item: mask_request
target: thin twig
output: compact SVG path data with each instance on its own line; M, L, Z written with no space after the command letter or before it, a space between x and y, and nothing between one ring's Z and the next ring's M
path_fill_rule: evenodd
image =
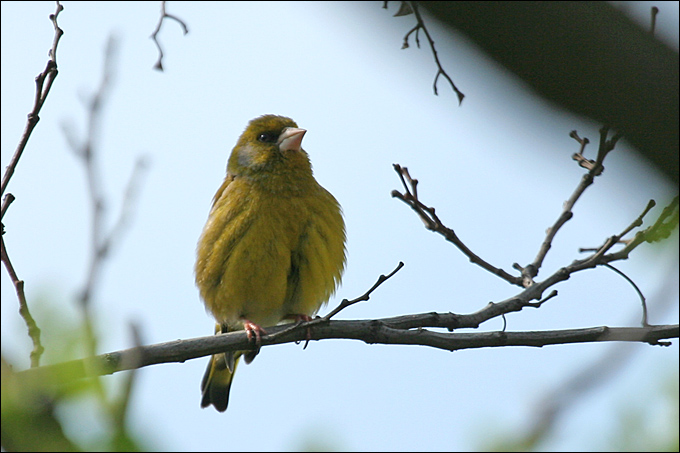
M460 105L465 96L457 87L451 78L443 68L438 56L435 46L435 43L430 34L418 9L417 2L407 1L401 1L399 10L394 16L403 16L413 13L416 18L416 25L410 30L406 34L403 41L402 49L409 49L409 38L415 31L415 40L418 48L420 48L419 31L422 30L426 36L433 56L438 69L433 84L434 95L438 95L437 83L440 76L444 76L447 80L458 98ZM387 2L384 1L383 8L387 9Z
M647 215L648 212L656 206L656 203L654 199L650 200L645 208L638 218L631 223L623 232L618 235L621 239L629 232L634 228L642 226L643 222L643 218Z
M624 273L610 264L605 263L604 266L612 270L621 276L627 281L631 284L638 294L640 298L642 307L642 318L641 323L643 327L648 327L648 311L645 298L643 294L635 282Z
M666 239L670 236L671 232L677 228L680 220L679 202L679 198L677 195L663 210L661 214L654 224L647 228L644 240L651 243Z
M679 197L676 196L664 209L655 223L644 230L637 232L635 236L631 239L626 241L626 245L619 251L602 257L603 262L609 262L623 259L627 259L629 255L636 247L645 242L655 242L667 238L670 234L678 225L678 215ZM612 238L618 242L620 238L616 236ZM601 248L610 244L606 243Z
M325 322L330 320L334 316L344 309L361 301L368 301L371 295L376 289L400 270L404 265L404 263L400 261L397 266L393 271L386 275L381 274L375 284L367 291L362 295L352 300L343 299L337 307L325 316L321 318L321 322Z
M659 12L659 8L655 6L654 5L651 9L651 24L650 31L651 35L655 35L656 26L656 22L657 16Z
M438 70L433 83L434 94L438 96L437 86L437 82L440 75L443 75L448 81L458 98L460 104L461 104L465 96L456 86L448 74L444 71L437 54L434 41L425 25L418 9L418 6L416 2L409 2L418 22L418 26L423 30L428 40Z
M608 238L603 245L597 248L579 248L579 252L594 252L596 256L600 257L610 250L614 245L622 243L629 244L635 239L624 240L622 239L625 235L636 227L640 227L643 223L643 219L656 204L655 200L650 200L640 216L639 216L619 234Z
M512 275L503 270L492 265L474 253L461 241L453 230L445 226L436 214L434 208L426 206L418 199L417 192L417 186L418 180L411 177L407 168L397 164L392 164L399 177L405 189L404 194L394 189L391 193L392 197L398 198L412 208L418 215L424 223L427 229L438 233L453 244L467 256L472 263L476 264L495 275L505 280L514 285L522 286L522 279Z
M166 1L161 1L161 15L158 23L155 30L150 37L155 43L159 53L158 59L153 68L163 72L163 68L162 61L164 55L160 44L157 38L158 33L159 33L165 18L171 19L177 22L181 26L184 35L188 34L188 28L184 21L173 15L166 13Z
M375 284L370 289L360 296L352 300L343 299L337 307L324 317L317 317L309 321L302 320L282 331L276 333L275 336L282 336L287 334L291 331L303 328L309 329L315 325L328 322L331 318L344 309L356 303L369 300L370 296L376 289L400 270L404 265L404 263L400 261L395 269L387 275L381 274ZM271 334L266 336L271 339ZM305 349L309 340L308 338L305 347Z
M36 89L33 108L29 114L23 134L2 179L0 192L0 196L4 195L0 215L0 219L4 217L15 197L10 193L4 194L7 188L30 137L40 118L39 114L45 102L58 73L56 56L58 44L63 32L58 25L57 19L60 12L65 8L57 0L55 13L50 14L49 18L54 28L54 35L51 48L48 53L48 59L45 69L35 79ZM24 281L19 279L14 269L6 249L3 236L1 245L2 253L2 260L13 282L20 304L19 311L27 326L28 332L33 344L33 349L31 353L31 367L39 366L40 358L44 350L40 338L41 332L30 313L25 295ZM4 236L4 225L2 225L2 233Z
M0 196L4 195L10 180L15 170L21 156L24 151L31 134L40 119L39 114L54 81L58 73L56 55L58 43L64 31L58 27L57 18L59 14L63 9L63 6L57 1L56 12L49 16L54 28L55 32L51 49L49 51L49 58L44 71L35 78L36 90L33 110L29 113L27 123L22 136L15 152L3 176L1 185Z
M573 208L575 204L588 187L593 183L595 177L601 174L604 168L602 164L607 154L612 150L619 139L620 135L616 135L610 140L607 139L608 131L607 127L600 129L600 141L597 159L593 161L588 160L583 157L583 152L586 146L589 142L587 138L581 139L574 130L569 135L580 143L580 151L572 157L578 161L579 165L590 170L583 176L579 184L568 200L564 203L562 212L553 225L547 229L545 237L533 262L523 268L516 263L514 267L521 270L525 287L533 284L533 279L538 275L539 271L557 233L565 223L573 217Z
M127 421L129 412L129 404L131 400L132 392L137 380L137 375L136 371L141 363L141 353L139 352L143 343L139 326L135 323L130 323L130 329L135 352L125 359L131 362L125 366L132 366L130 373L126 375L120 396L116 398L109 408L110 413L115 432L114 438L116 442L128 438L128 425ZM119 445L113 451L120 451L124 450L125 445Z
M26 299L24 289L24 281L19 279L14 269L6 249L4 241L4 236L0 236L0 249L1 259L5 266L15 288L19 302L19 312L27 327L29 336L32 340L33 344L33 349L30 354L31 367L38 367L40 363L40 359L44 351L44 348L41 343L41 331L31 314Z

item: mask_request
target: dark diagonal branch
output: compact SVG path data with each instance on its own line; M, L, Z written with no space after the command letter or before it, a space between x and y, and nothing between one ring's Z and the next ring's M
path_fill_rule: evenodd
M321 319L323 322L328 321L334 316L344 309L356 303L369 300L371 293L377 289L381 285L395 274L404 266L404 262L399 262L397 266L393 271L386 275L381 274L375 284L367 291L362 295L356 298L351 300L343 299L338 307L337 307L328 314Z
M58 72L58 68L56 56L58 44L63 32L59 26L57 21L59 13L63 10L63 6L57 1L55 14L50 14L49 18L52 23L54 30L53 42L48 54L48 59L45 69L35 78L36 88L33 108L29 115L23 134L12 158L2 178L0 195L4 195L1 210L0 218L3 218L9 207L15 198L11 193L4 194L15 171L19 161L27 145L29 139L40 118L39 114L47 98ZM24 281L19 279L8 254L4 240L4 223L2 229L1 259L7 270L14 285L20 304L19 312L27 326L29 335L33 343L33 349L30 354L32 367L38 367L44 348L40 340L41 332L30 312L24 290Z
M374 285L362 295L351 300L343 299L339 305L324 317L317 317L309 321L300 321L284 330L277 333L276 336L281 336L286 334L290 331L298 329L309 329L314 326L322 323L326 323L334 316L344 309L359 302L370 300L370 295L380 286L393 276L404 266L404 262L399 262L396 268L387 275L381 274Z
M453 244L467 256L472 263L476 264L495 275L505 280L514 285L522 286L522 279L512 275L500 268L497 268L481 258L473 252L461 241L453 230L445 226L436 214L434 208L425 205L418 199L417 188L418 180L411 178L407 168L396 164L392 165L399 176L404 187L404 194L394 189L391 193L392 197L398 198L412 208L418 215L424 223L426 228L443 236L445 239Z
M49 16L54 28L55 32L51 49L49 51L49 58L44 71L35 78L36 90L34 104L32 111L28 114L28 120L18 146L6 170L2 180L0 196L4 195L7 187L21 156L24 151L32 132L39 120L39 114L46 100L55 79L58 73L58 67L56 57L58 44L63 32L59 27L57 21L59 13L63 10L63 6L57 1L56 12Z

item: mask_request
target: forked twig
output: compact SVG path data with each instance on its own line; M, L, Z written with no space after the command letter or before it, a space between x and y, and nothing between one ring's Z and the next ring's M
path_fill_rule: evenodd
M564 203L562 212L553 225L547 229L545 237L533 262L527 266L523 267L516 263L512 266L521 271L524 281L524 287L533 284L533 279L538 275L539 271L557 233L565 223L573 217L573 208L575 204L588 187L593 183L595 177L601 175L604 169L603 162L607 154L614 149L617 142L622 136L616 133L610 140L608 137L609 128L605 127L600 129L600 139L596 161L587 159L583 155L585 147L590 141L586 138L581 139L575 131L571 131L570 136L580 143L580 150L571 157L578 162L579 166L588 169L588 173L584 174L579 184L568 200Z
M396 190L391 191L391 196L399 199L411 207L418 215L424 223L427 229L441 234L445 239L453 244L467 256L472 263L476 264L495 275L505 280L514 285L522 286L522 278L512 275L500 268L495 267L474 253L461 241L453 230L445 226L436 214L434 208L426 206L418 199L417 188L418 180L411 177L407 168L397 164L392 164L400 178L405 190L403 194Z
M162 63L163 57L164 55L160 44L157 38L158 33L159 33L165 18L171 19L177 22L181 26L184 35L188 34L188 28L184 21L183 21L176 16L166 13L166 1L161 1L161 15L158 23L155 30L150 37L155 43L159 53L158 61L154 65L154 69L161 71L164 69Z
M427 38L433 56L438 69L433 84L434 95L438 95L437 83L440 76L444 76L447 80L458 97L459 104L461 104L465 96L457 87L451 78L443 68L437 53L434 42L426 26L418 8L417 2L409 1L401 1L399 11L394 15L395 17L414 14L416 18L416 25L406 33L402 47L403 50L409 48L409 38L414 32L417 47L420 48L419 33L421 29L424 32ZM387 9L387 1L384 1L383 8Z

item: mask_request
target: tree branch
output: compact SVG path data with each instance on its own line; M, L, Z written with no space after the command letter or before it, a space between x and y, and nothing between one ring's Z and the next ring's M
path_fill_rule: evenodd
M578 162L580 166L589 170L581 179L579 184L570 197L564 204L562 213L551 227L546 232L546 236L540 247L536 257L532 263L524 267L515 264L515 268L519 269L522 273L524 281L524 285L527 286L533 283L533 278L537 276L554 238L562 226L573 217L573 207L588 187L594 182L594 178L602 174L604 168L603 163L604 159L609 152L614 149L616 142L620 139L620 135L615 135L612 139L608 139L609 128L603 127L600 131L600 139L597 158L596 160L588 160L583 155L586 146L589 142L588 138L581 139L574 130L569 135L580 143L580 151L571 157Z
M405 329L396 326L405 323L405 317L372 320L332 321L315 327L311 332L311 340L338 339L354 339L370 344L403 345L417 345L452 351L467 349L512 346L525 346L540 347L549 345L616 341L639 342L666 346L670 344L661 340L680 337L680 325L673 325L621 328L597 327L549 331L459 333L435 332L427 330L423 327ZM59 375L65 377L66 381L87 377L110 374L157 364L179 362L228 351L249 350L254 347L244 330L225 334L173 341L123 350L88 358L25 370L17 373L21 379L45 379ZM289 327L275 326L268 329L269 335L262 335L262 346L305 341L307 334L304 329L290 331L285 335L275 335ZM408 316L414 320L423 320L444 319L453 314L428 313Z
M411 207L419 216L428 230L436 232L442 235L448 241L452 243L464 253L472 263L476 264L495 275L517 286L522 286L522 278L513 276L500 268L497 268L481 258L470 250L456 235L455 231L445 226L436 214L434 208L424 205L418 198L417 188L418 180L411 178L407 168L397 164L392 165L399 176L406 192L402 193L393 189L391 196L399 199Z

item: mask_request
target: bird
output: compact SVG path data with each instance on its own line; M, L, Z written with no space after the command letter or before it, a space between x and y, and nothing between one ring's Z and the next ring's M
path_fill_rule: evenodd
M258 352L262 335L266 334L265 328L284 322L310 320L338 289L346 263L346 235L342 209L336 198L316 181L309 156L301 145L305 132L289 117L267 114L251 120L239 138L228 159L226 177L214 196L211 210L198 242L195 269L195 281L206 309L216 320L215 334L244 330L257 347L254 351L239 351L216 354L211 357L201 384L201 408L212 406L221 413L227 409L233 377L241 355L249 364Z

